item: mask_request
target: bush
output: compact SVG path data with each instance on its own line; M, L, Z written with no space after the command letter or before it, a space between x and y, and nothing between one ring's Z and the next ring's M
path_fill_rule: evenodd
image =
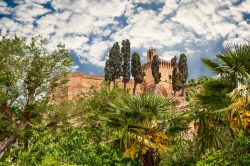
M94 166L113 165L139 165L138 161L133 161L127 158L123 158L120 153L110 149L107 146L99 144L93 144L89 142L84 131L80 128L74 128L68 127L63 131L59 133L54 133L49 130L34 133L30 143L31 145L28 150L18 149L11 149L11 150L5 159L1 164L8 165L39 165L43 166L47 165L51 166L56 165L75 165Z
M187 142L183 142L172 146L172 147L169 152L165 153L165 154L162 159L162 162L159 164L162 166L187 166L195 165L195 164L199 157L197 156L199 156L196 152L191 144Z
M203 155L201 160L197 163L197 166L210 166L225 165L225 166L229 165L242 166L246 166L250 165L250 137L248 136L240 136L231 144L227 145L229 146L223 150L211 150L207 152L207 153Z

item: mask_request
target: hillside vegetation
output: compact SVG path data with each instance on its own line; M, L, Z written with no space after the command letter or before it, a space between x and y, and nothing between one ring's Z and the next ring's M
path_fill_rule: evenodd
M130 76L130 72L126 66L129 65L130 45L129 41L124 42L123 56L126 61L125 65L110 69L109 65L120 59L114 59L106 63L106 81L99 90L93 88L69 101L65 101L60 104L54 105L49 105L50 95L56 87L66 84L67 80L61 79L69 72L72 61L68 52L63 45L59 45L52 53L47 53L45 41L35 37L28 43L25 38L15 36L11 38L3 37L0 42L0 165L7 166L11 165L70 166L76 165L91 166L129 165L134 166L138 165L149 166L195 165L199 166L232 165L250 165L250 99L249 95L250 75L250 44L245 44L226 48L224 53L218 55L216 60L202 59L203 63L208 69L215 73L216 77L210 77L204 76L197 80L189 80L186 84L187 71L183 69L179 89L185 90L187 100L190 108L181 114L176 114L175 107L177 103L174 99L161 96L150 92L133 95L125 88ZM140 70L139 59L136 52L133 57L134 64L134 70L132 74L136 73L137 83L141 83L143 75ZM121 74L126 76L124 88L108 88L111 82L115 83L115 78ZM110 57L115 56L117 43ZM121 73L122 68L126 73ZM156 75L160 75L157 70ZM196 127L192 129L194 123Z

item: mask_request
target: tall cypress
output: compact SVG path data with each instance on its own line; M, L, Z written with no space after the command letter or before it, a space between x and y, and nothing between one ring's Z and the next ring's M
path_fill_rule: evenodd
M179 81L180 83L179 77L178 66L177 62L177 58L175 55L175 57L171 59L171 64L173 68L172 77L172 88L174 93L174 97L176 95L176 91L180 90L179 89Z
M112 80L112 74L110 68L109 60L106 60L105 65L104 71L105 73L105 80L108 84L109 86Z
M124 90L126 89L126 85L130 80L130 74L131 76L130 69L130 43L128 39L127 40L123 40L122 42L121 55L123 62L122 67L123 71L122 73L124 86Z
M135 52L132 55L131 65L131 69L132 75L134 78L134 83L133 94L135 94L135 92L137 84L141 84L143 82L143 78L145 75L145 74L142 69L140 58L139 54Z
M115 85L115 80L119 78L120 78L120 77L122 73L122 60L120 52L120 47L118 43L119 42L115 42L109 53L109 62L111 77L112 82L113 80L114 87Z
M178 65L179 71L180 82L181 82L182 95L184 95L184 85L187 80L188 76L188 69L187 62L187 58L185 54L181 54L180 56Z
M161 74L159 70L160 61L158 57L158 55L155 55L153 58L151 65L152 75L154 79L155 85L159 83L161 80Z

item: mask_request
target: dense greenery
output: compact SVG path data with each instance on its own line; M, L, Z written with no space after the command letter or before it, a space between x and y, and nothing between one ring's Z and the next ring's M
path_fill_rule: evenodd
M128 39L127 40L123 40L122 43L121 54L123 62L122 67L123 68L122 73L124 86L124 90L126 90L126 84L129 82L131 74L130 71L130 61L131 57L130 48L130 43Z
M134 52L132 55L131 64L131 71L132 75L134 78L134 83L133 94L135 94L136 86L136 85L141 83L143 82L143 78L145 74L142 69L141 64L141 62L140 57L138 53Z
M171 65L173 66L172 79L172 88L174 92L174 96L176 95L176 91L182 90L182 97L184 94L184 87L188 77L188 71L187 58L185 54L180 54L179 61L178 63L177 60L178 60L176 56L171 59Z
M109 86L112 80L112 75L109 62L109 60L108 58L105 62L105 66L104 71L105 77L104 75L105 80Z
M180 54L179 63L178 62L179 74L179 79L181 83L182 92L182 96L184 93L184 84L186 83L188 76L188 71L187 58L185 54Z
M71 63L68 52L63 45L59 45L55 51L48 55L45 50L45 41L38 38L32 38L30 43L27 42L25 38L14 36L10 38L3 37L0 41L0 84L0 100L1 140L5 138L0 147L0 154L2 154L7 147L18 139L24 141L24 145L26 148L29 140L29 131L32 126L38 124L43 114L43 107L47 104L49 95L51 94L53 89L59 84L61 85L65 83L64 77L68 68ZM25 137L20 137L25 134Z
M68 52L63 45L59 45L57 49L50 54L47 53L44 41L34 37L29 44L25 38L14 36L10 38L3 37L0 42L0 165L39 165L43 166L58 165L132 165L154 166L191 165L203 166L226 165L250 165L250 112L249 83L250 45L235 46L235 48L226 48L225 52L218 56L218 60L202 59L203 63L218 75L213 77L202 76L199 80L189 80L185 87L188 95L186 98L189 103L189 109L184 112L176 112L175 106L178 102L174 100L151 93L144 93L133 95L126 90L115 87L110 89L108 84L104 84L97 89L95 87L69 101L65 101L54 106L48 103L55 91L62 91L67 80L64 79L71 62ZM105 72L105 80L109 83L118 77L121 72L122 59L120 55L118 42L110 50L110 58L106 61ZM142 83L144 74L141 65L139 53L133 53L131 61L131 73L135 81L135 89L137 84ZM176 76L175 88L183 85L187 76L185 68L185 60L179 60L179 67L176 58L172 60ZM159 74L159 68L155 67L155 75ZM123 53L127 52L124 45ZM184 64L181 70L180 63ZM194 133L190 127L194 127ZM119 60L118 64L114 65Z
M109 53L109 62L108 60L109 71L108 69L109 73L107 74L111 74L111 81L112 79L114 86L115 84L115 80L119 78L120 78L120 77L122 73L122 58L120 52L120 47L118 43L119 42L115 42L111 49Z
M65 127L58 133L49 130L39 129L42 131L33 131L32 133L33 137L30 143L31 145L28 150L17 149L10 151L9 157L5 158L3 165L10 165L14 163L17 165L40 165L44 166L51 165L97 165L101 166L118 165L139 165L138 161L133 161L122 157L118 152L111 149L104 145L95 143L90 141L82 128L76 128L63 126Z
M161 74L159 69L160 61L158 55L155 55L153 58L151 65L152 75L154 79L155 84L158 84L161 80Z
M174 94L175 97L176 95L176 91L180 90L181 83L180 80L179 76L180 77L178 69L177 57L175 55L175 57L171 59L171 64L173 68L172 77L172 87Z

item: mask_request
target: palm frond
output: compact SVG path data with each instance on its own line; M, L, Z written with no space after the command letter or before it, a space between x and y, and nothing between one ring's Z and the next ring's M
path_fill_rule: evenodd
M201 59L203 63L206 67L212 71L217 74L223 73L224 71L224 70L220 65L220 64L215 62L211 60L206 58L203 58Z
M226 143L226 138L224 136L223 132L222 132L218 129L215 127L210 127L205 130L202 131L202 133L200 133L200 137L198 137L197 143L200 150L204 152L207 149L213 149L211 148L219 149L225 147Z

